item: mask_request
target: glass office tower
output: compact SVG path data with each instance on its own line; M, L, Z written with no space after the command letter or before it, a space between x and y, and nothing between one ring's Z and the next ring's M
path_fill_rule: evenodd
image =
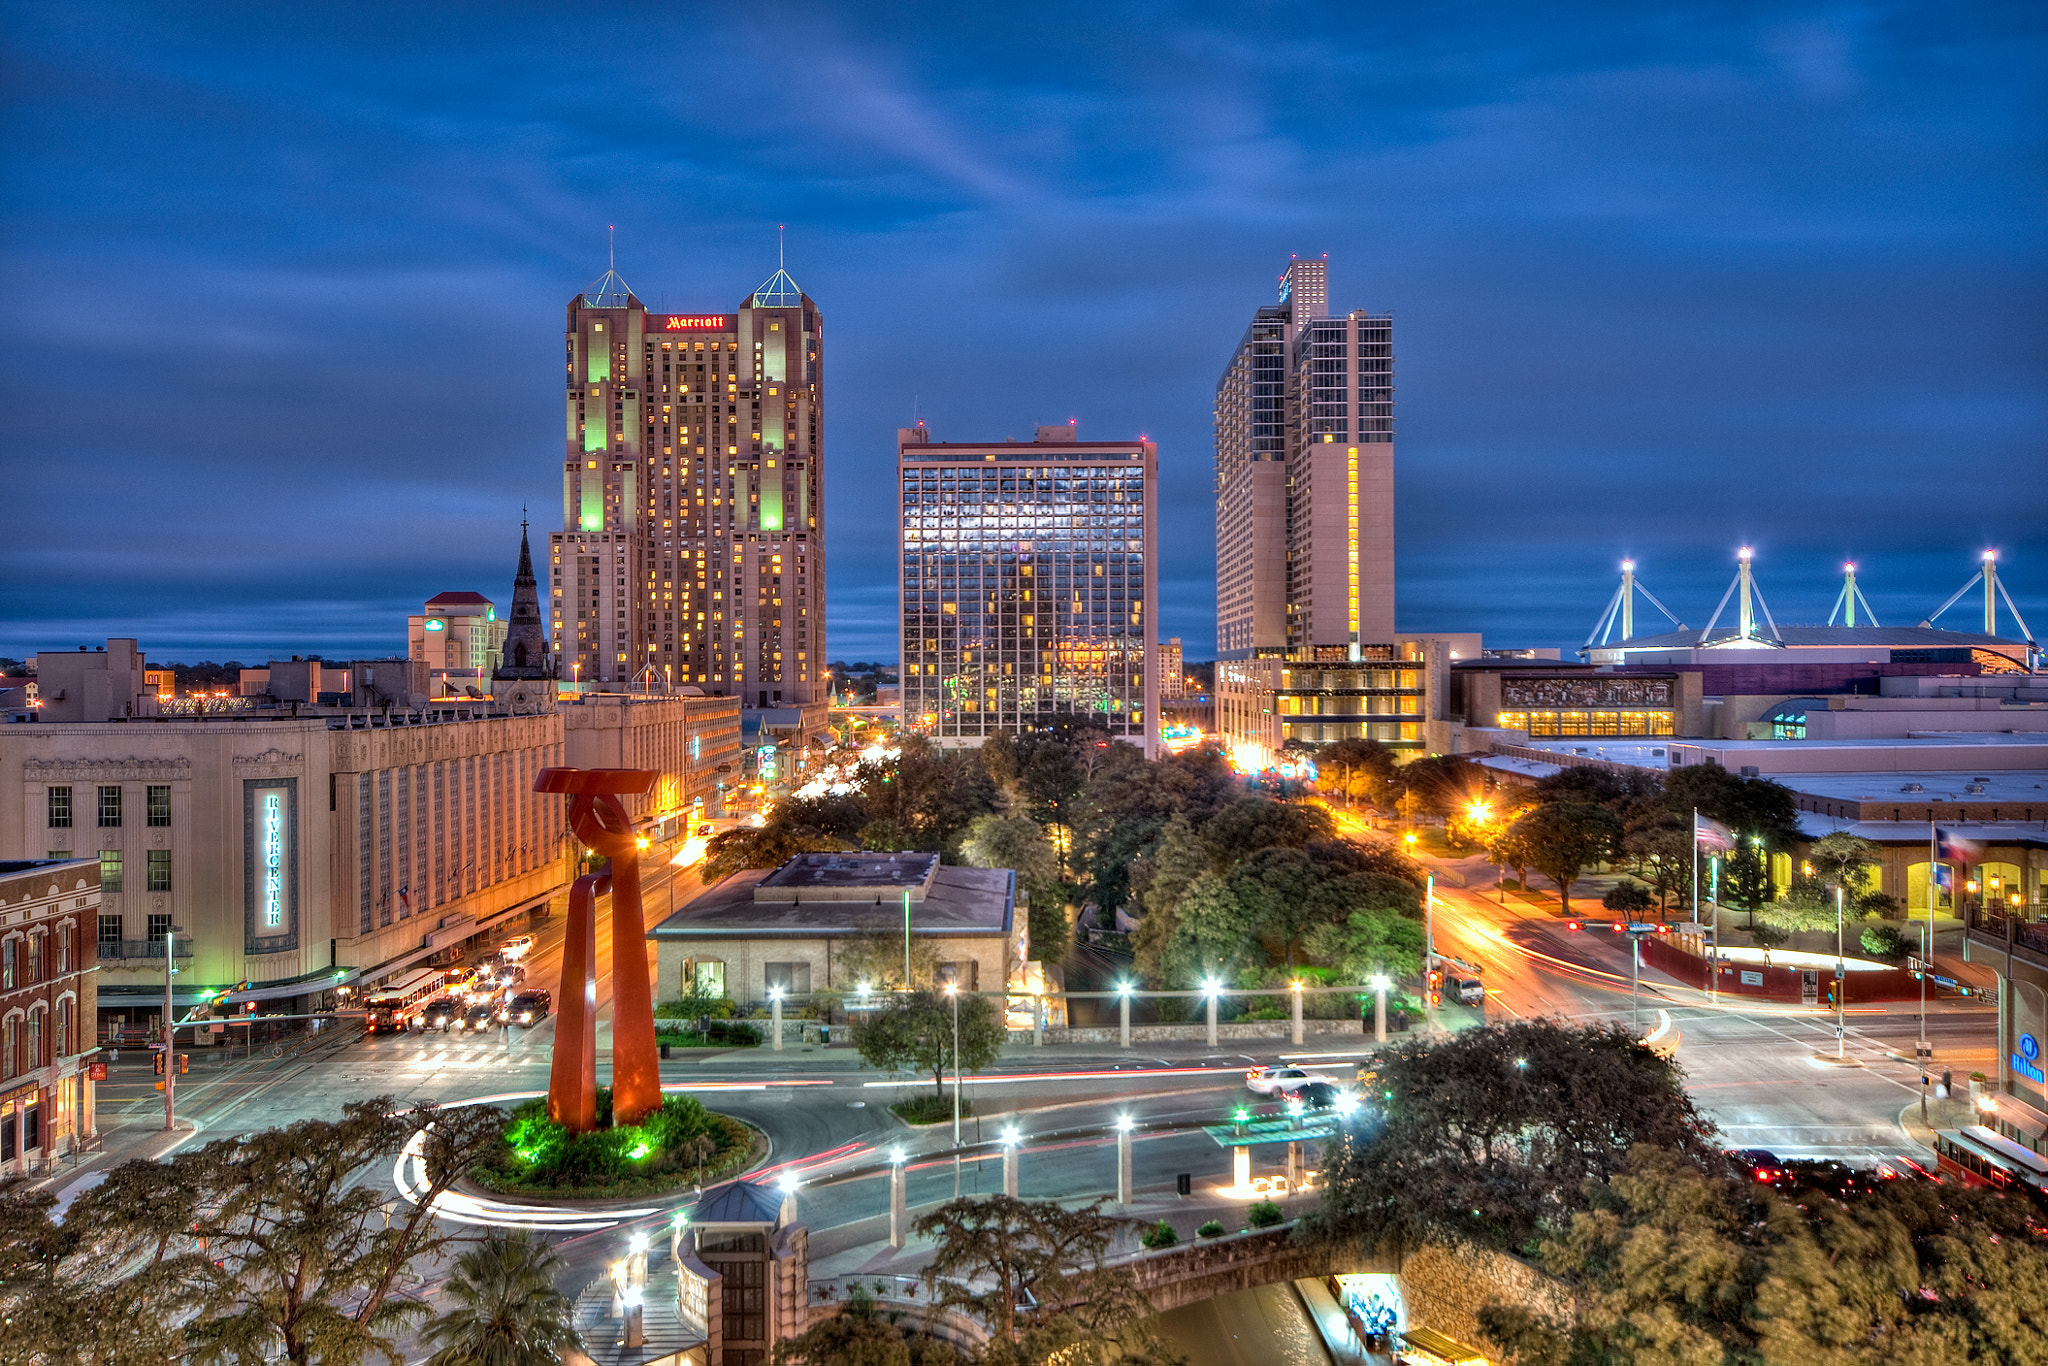
M1148 644L1156 625L1156 446L1149 441L1079 442L1071 426L1040 427L1033 442L935 443L923 427L899 431L900 538L903 645L902 699L905 725L949 744L977 744L992 731L1027 728L1069 718L1087 721L1151 750L1156 736L1158 686Z

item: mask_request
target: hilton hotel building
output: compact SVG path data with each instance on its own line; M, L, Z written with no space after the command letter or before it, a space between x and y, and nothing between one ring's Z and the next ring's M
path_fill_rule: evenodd
M1428 723L1441 721L1449 660L1445 641L1398 637L1395 625L1394 472L1391 316L1360 311L1333 318L1328 305L1327 259L1294 259L1282 278L1277 303L1258 308L1218 382L1216 405L1216 513L1218 616L1217 714L1219 731L1240 760L1260 761L1290 742L1318 744L1349 737L1371 738L1406 750L1443 747Z
M750 724L789 725L806 732L823 723L825 594L822 513L822 323L816 305L780 270L731 313L652 313L613 272L569 303L564 341L566 378L563 531L550 537L550 614L559 681L569 690L672 684L740 698Z

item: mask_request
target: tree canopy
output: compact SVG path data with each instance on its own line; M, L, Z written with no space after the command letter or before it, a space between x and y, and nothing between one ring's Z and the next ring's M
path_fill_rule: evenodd
M1325 1205L1309 1219L1313 1233L1369 1247L1413 1248L1432 1236L1517 1251L1562 1228L1585 1203L1584 1182L1619 1172L1631 1145L1646 1142L1677 1153L1703 1170L1719 1169L1712 1128L1683 1090L1681 1070L1618 1027L1577 1029L1540 1017L1403 1043L1392 1048L1375 1081L1379 1103L1365 1110L1346 1142L1329 1147L1324 1167Z
M451 1239L427 1212L431 1202L496 1146L504 1120L487 1106L395 1111L390 1097L348 1103L337 1121L314 1120L211 1143L165 1162L133 1161L113 1169L102 1184L81 1193L58 1225L47 1196L0 1198L1 1265L0 1306L8 1322L10 1359L34 1363L226 1362L281 1359L297 1365L350 1366L375 1357L396 1360L398 1335L429 1313L407 1286L410 1268L448 1248ZM395 1200L385 1180L362 1180L368 1170L387 1174L398 1152L419 1137L426 1185L417 1203Z
M2048 1362L2048 1241L2022 1200L1961 1188L1895 1180L1845 1200L1803 1191L1796 1198L1708 1171L1650 1144L1631 1151L1623 1169L1586 1185L1588 1206L1541 1245L1541 1261L1571 1292L1572 1312L1562 1319L1503 1304L1479 1309L1486 1335L1524 1366L1600 1366L1613 1362L1808 1362L1844 1366L1990 1361Z

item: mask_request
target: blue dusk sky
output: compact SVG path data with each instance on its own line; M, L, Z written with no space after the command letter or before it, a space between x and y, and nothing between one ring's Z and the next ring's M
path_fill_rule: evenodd
M563 306L605 268L606 225L617 224L618 270L650 307L728 311L775 268L776 224L788 224L788 268L826 315L826 512L832 657L895 659L893 433L919 411L941 439L992 439L1075 418L1085 438L1154 437L1162 449L1161 626L1203 659L1214 643L1211 401L1228 353L1293 253L1329 255L1333 306L1395 315L1401 629L1482 631L1493 644L1576 645L1606 601L1624 555L1675 612L1702 625L1747 543L1779 622L1824 620L1848 557L1885 623L1923 618L1996 547L2019 607L2048 631L2048 349L2043 150L2048 11L2035 4L1351 4L169 5L4 3L5 453L0 655L136 635L156 659L402 653L405 614L444 588L509 597L522 504L542 537L558 520ZM1967 599L1942 624L1978 620Z

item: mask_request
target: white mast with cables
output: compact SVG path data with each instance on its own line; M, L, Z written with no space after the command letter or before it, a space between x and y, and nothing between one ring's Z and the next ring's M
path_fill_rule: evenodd
M1831 612L1826 624L1833 626L1837 615L1844 615L1844 625L1854 628L1857 624L1857 610L1860 605L1869 626L1875 627L1880 625L1874 612L1857 586L1855 564L1851 562L1844 565L1844 585Z

